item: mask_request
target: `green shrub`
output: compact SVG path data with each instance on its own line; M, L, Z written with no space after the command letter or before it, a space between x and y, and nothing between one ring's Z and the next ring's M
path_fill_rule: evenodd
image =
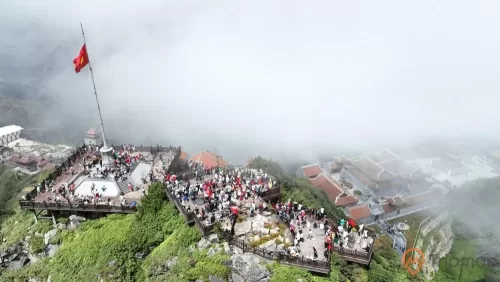
M31 252L35 254L42 253L45 249L45 247L44 238L36 236L32 238L29 243Z
M0 249L4 250L10 246L23 240L29 233L28 229L34 222L34 218L33 214L25 211L22 211L17 207L14 214L5 218L3 218L0 227L0 231L1 237L6 241L1 243Z
M49 240L49 243L55 245L60 244L64 241L65 242L69 242L70 238L74 233L74 231L68 230L61 230L53 237Z
M61 217L57 219L57 222L62 224L66 224L65 225L69 223L70 219L69 221L69 218L65 217Z
M52 222L47 220L39 220L32 226L31 231L34 233L39 233L43 235L53 229L54 229Z

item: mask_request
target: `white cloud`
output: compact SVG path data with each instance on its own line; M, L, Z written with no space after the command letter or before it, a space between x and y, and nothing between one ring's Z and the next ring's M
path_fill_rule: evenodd
M472 135L497 138L500 119L497 108L499 88L497 70L499 61L498 2L494 1L420 1L412 4L402 1L363 2L349 1L315 1L307 4L301 1L218 1L211 3L195 1L25 1L4 0L0 4L0 55L15 55L16 60L8 63L37 68L50 66L51 72L38 72L43 81L40 87L63 99L52 110L61 119L58 109L72 103L80 106L69 110L75 121L88 127L98 123L80 118L96 117L92 87L88 70L75 75L71 63L82 44L78 22L83 21L101 104L109 138L123 138L119 132L131 139L135 133L144 135L142 142L183 144L194 151L204 146L229 155L231 160L242 160L253 154L307 152L330 147L362 146L390 142L403 142L426 136L444 136L465 137ZM14 79L24 79L18 75Z

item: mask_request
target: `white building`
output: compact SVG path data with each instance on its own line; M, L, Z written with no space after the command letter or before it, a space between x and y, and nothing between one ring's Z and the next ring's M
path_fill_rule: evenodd
M84 141L85 145L95 145L99 146L102 142L103 141L102 138L101 133L96 130L97 129L91 128L86 132L86 135Z
M8 125L10 126L5 126L0 128L0 145L4 145L5 146L11 142L16 140L20 138L21 132L23 129L22 127L15 125Z

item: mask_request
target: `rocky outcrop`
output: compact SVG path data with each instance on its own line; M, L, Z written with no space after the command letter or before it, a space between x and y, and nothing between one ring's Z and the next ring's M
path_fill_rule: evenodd
M439 263L441 259L447 255L453 245L454 237L451 225L451 220L448 215L448 211L443 211L433 220L422 226L421 235L416 245L416 248L421 249L425 256L424 264L422 268L422 271L426 278L430 280L439 269Z
M262 282L269 281L271 274L267 269L262 263L260 257L250 253L244 253L242 254L236 254L231 257L231 266L232 272L231 277L232 281L239 282L243 281L252 282Z
M0 252L0 269L9 269L14 270L19 269L30 262L29 254L24 248L23 244L21 243L10 247L5 250Z
M58 231L57 227L56 229L53 229L48 232L44 234L44 241L45 245L48 245L51 239L56 236L56 235Z

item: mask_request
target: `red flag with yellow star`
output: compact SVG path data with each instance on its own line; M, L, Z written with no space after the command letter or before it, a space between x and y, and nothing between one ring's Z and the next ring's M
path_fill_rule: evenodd
M81 69L85 67L89 62L89 59L86 47L86 45L84 44L81 49L78 56L73 60L73 62L75 66L75 72L78 73L79 73Z

